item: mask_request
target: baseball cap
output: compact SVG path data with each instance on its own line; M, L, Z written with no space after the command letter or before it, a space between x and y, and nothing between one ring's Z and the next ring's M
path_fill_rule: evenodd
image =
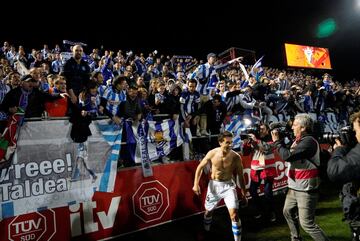
M20 81L31 82L38 82L34 79L33 79L31 75L29 74L22 76L20 80Z

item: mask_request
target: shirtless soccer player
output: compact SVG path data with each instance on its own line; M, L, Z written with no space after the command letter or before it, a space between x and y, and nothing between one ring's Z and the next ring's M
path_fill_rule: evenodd
M211 163L211 179L209 183L205 202L204 227L205 231L209 231L212 219L212 212L219 202L223 199L228 209L232 224L232 229L235 241L241 241L241 222L238 216L238 206L239 206L236 189L236 184L234 173L238 176L238 178L241 190L242 199L247 202L246 195L245 184L243 176L243 168L240 156L232 150L232 140L233 136L232 133L225 131L219 135L218 139L220 147L210 150L198 166L196 170L194 182L193 190L198 196L201 193L199 185L199 181L205 166L209 163Z

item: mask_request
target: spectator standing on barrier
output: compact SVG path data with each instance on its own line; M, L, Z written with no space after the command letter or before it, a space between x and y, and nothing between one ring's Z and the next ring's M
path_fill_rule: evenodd
M347 210L349 213L344 213L345 218L349 223L353 236L353 240L359 240L360 236L360 229L359 224L360 220L359 205L359 197L358 193L360 185L360 112L356 112L350 116L350 122L352 125L355 132L356 144L351 150L350 147L345 145L350 143L343 143L339 140L337 138L334 146L334 150L330 159L328 163L327 172L329 178L333 181L339 183L344 184L342 194L343 209L346 211L345 206L349 206ZM350 209L350 204L345 204L350 200L345 196L349 191L345 189L351 189L352 199L353 204Z
M273 141L277 147L280 157L285 161L289 163L288 172L288 190L284 206L283 213L290 229L291 240L301 240L300 231L300 226L316 241L328 240L325 234L319 226L315 222L315 210L319 194L318 190L320 182L318 167L320 164L320 148L319 144L311 135L313 127L313 121L309 114L299 114L295 116L292 128L295 136L295 140L289 150L280 139L278 130L276 128L271 132Z
M276 165L275 164L274 147L273 147L270 133L269 126L263 123L261 123L258 130L256 134L252 133L248 134L248 139L244 140L243 153L246 157L246 155L252 154L251 165L250 180L251 178L250 189L250 193L253 200L254 205L256 209L255 219L259 219L264 214L269 218L271 222L276 222L276 216L274 212L273 203L273 183L274 179L277 175ZM263 203L258 194L258 189L262 181L264 181L264 198L265 203Z
M243 167L241 158L237 153L232 150L233 137L232 133L225 131L219 135L218 139L220 146L209 151L197 167L195 174L193 190L196 195L200 195L201 193L199 182L204 169L209 163L211 166L211 179L208 185L207 193L205 201L204 228L206 231L210 231L213 210L223 198L228 209L232 224L232 229L235 241L240 241L242 232L241 221L238 216L238 200L236 188L236 177L234 177L234 173L236 173L241 189L241 199L246 202L246 194L245 183L243 173Z
M218 81L218 77L216 71L215 65L216 61L216 54L210 52L207 56L207 63L198 66L191 76L191 79L196 79L197 81L196 91L199 92L200 96L200 105L204 104L205 102L209 100L209 89L211 88L215 88ZM207 128L206 117L205 115L201 115L199 120L200 122L200 134L203 135L209 135L209 134L206 130Z
M72 182L79 181L82 170L86 170L90 174L92 178L92 183L96 182L97 176L93 170L89 167L87 162L88 158L88 144L87 139L92 134L89 126L91 123L93 118L96 117L99 110L100 99L97 92L97 83L94 81L87 83L86 89L82 91L79 95L79 102L76 108L77 108L71 116L70 121L72 124L70 136L75 143L77 143L77 150L75 164L72 175L71 180Z
M66 77L68 94L70 95L71 101L74 104L78 103L78 98L79 94L85 87L90 80L90 68L87 62L82 59L83 52L83 48L79 45L75 45L73 48L73 56L65 63L64 68L64 76Z

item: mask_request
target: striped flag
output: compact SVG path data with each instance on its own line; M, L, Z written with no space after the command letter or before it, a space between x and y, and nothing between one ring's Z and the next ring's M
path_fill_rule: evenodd
M134 62L136 67L136 71L140 76L146 73L147 69L145 64L141 62L141 61L138 57Z
M144 133L147 137L147 142L146 142L148 153L148 158L152 161L169 154L171 150L183 144L183 139L181 136L178 120L167 119L160 121L144 121L143 126L137 125L133 125L133 123L129 121L125 121L124 125L125 125L127 137L127 143L132 144L139 143L140 138L139 137L140 132L144 131ZM137 163L141 163L142 161L140 153L140 145L136 145L136 148L133 150L128 150L133 153L130 153L131 158Z
M256 76L256 79L258 82L260 78L263 74L264 76L264 71L262 67L262 61L264 57L264 54L260 59L256 61L256 62L253 66L250 72L255 78ZM255 69L257 69L256 74L255 71L254 73Z
M117 170L117 165L119 157L121 145L122 133L122 127L114 124L106 120L96 120L95 123L100 132L104 139L110 146L110 152L106 161L102 176L101 175L99 186L97 191L104 192L114 192L115 181Z
M247 121L247 119L242 115L234 115L230 117L230 120L226 120L228 121L223 125L223 130L226 131L232 132L234 136L233 141L233 149L237 149L241 147L242 143L242 141L240 137L240 134L245 131L247 127L248 127L252 124L252 120Z

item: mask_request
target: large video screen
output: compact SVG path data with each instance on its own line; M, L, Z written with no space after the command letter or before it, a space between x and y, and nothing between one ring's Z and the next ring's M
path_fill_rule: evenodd
M295 67L313 68L324 69L331 69L329 50L326 48L307 46L291 44L285 43L285 48L287 63L288 66Z

